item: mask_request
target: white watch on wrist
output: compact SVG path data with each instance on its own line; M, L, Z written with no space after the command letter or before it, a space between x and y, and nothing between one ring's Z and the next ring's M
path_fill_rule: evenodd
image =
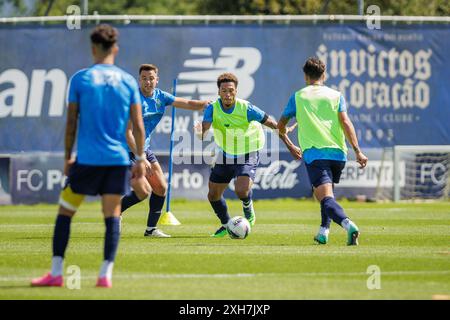
M139 156L136 155L135 157L136 161L143 161L147 158L146 157L145 153L144 153Z

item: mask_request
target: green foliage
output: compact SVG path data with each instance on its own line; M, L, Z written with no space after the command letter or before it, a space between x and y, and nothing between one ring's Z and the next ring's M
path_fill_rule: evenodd
M106 15L119 15L123 14L136 15L144 15L183 14L196 14L196 3L199 1L157 0L150 1L146 0L117 0L113 1L95 0L90 0L88 10L89 14L93 14L95 11L99 14ZM55 1L48 15L62 15L66 14L66 10L69 5L79 5L83 14L83 1L63 0ZM37 15L43 15L47 8L49 1L41 1L37 7Z
M201 2L199 9L199 14L224 14L228 15L257 14L277 15L280 14L310 14L319 13L323 1L297 0L230 0L226 1L206 0Z
M288 14L358 14L358 1L354 0L323 0L319 1L315 0L230 0L226 1L212 0L206 0L201 2L198 8L200 14ZM427 16L434 15L441 16L448 15L450 11L449 1L445 0L374 0L368 1L364 1L366 9L370 5L379 5L382 15L423 15Z
M24 14L26 11L26 6L23 0L0 0L0 9L2 9L5 4L7 4L12 5L13 9L12 15L16 16L20 16Z
M149 15L250 15L321 14L358 14L358 0L225 0L132 0L117 0L113 1L95 0L89 0L89 14L93 14L95 10L100 14L120 15L125 14ZM380 7L382 15L402 15L447 16L450 12L449 0L365 0L365 9L370 5L376 5ZM83 0L45 0L36 2L33 15L40 16L44 15L50 3L53 2L48 15L65 15L68 5L78 5L82 8ZM16 14L21 15L26 11L25 0L0 0L0 6L7 2L14 5Z

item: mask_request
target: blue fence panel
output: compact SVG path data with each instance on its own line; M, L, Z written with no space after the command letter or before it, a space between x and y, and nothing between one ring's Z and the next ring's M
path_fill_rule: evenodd
M173 78L179 79L178 96L198 98L214 98L218 95L215 80L220 73L227 71L234 72L239 78L239 96L252 102L277 118L293 92L305 85L301 67L307 57L317 55L327 63L327 84L341 90L347 100L350 115L354 122L363 147L383 147L398 144L450 144L450 127L447 122L450 117L448 81L450 77L450 42L443 40L450 38L450 28L445 25L414 25L402 26L382 25L382 30L370 30L360 24L349 25L247 26L154 26L138 25L118 26L120 33L120 50L116 64L136 76L140 63L154 63L160 67L160 88L170 91ZM65 96L70 77L74 72L91 64L89 37L90 28L69 31L65 26L22 26L0 28L0 153L28 151L62 151L65 119ZM166 116L152 139L152 147L156 150L168 150L169 145L167 135L170 131L170 118ZM200 113L178 112L177 130L182 132L191 130L193 120L201 117Z

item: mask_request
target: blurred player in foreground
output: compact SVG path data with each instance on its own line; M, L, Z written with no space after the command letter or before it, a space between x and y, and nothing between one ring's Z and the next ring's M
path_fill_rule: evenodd
M348 218L343 209L335 200L333 190L334 184L339 182L341 174L347 159L346 137L356 154L356 160L362 169L366 166L368 159L361 151L353 125L347 114L345 101L341 93L324 85L325 75L325 63L314 57L307 60L303 68L306 87L298 91L291 96L278 123L278 128L281 134L286 131L286 126L290 118L296 117L298 125L298 139L301 148L297 151L304 160L309 177L313 187L315 197L320 201L322 222L319 231L314 240L320 244L327 244L331 219L346 230L348 235L347 245L358 245L359 230L355 223ZM290 151L298 148L289 142Z
M65 160L64 171L68 178L60 197L60 204L54 230L52 268L48 274L31 282L31 286L63 286L63 261L70 235L71 220L86 195L102 195L102 208L106 228L104 246L104 260L97 282L97 287L112 287L112 271L120 236L119 223L121 196L127 192L129 185L129 158L125 133L130 118L133 125L137 156L135 165L132 169L133 176L137 179L144 180L145 167L144 142L144 131L141 106L137 83L133 77L113 64L118 51L118 31L109 25L103 24L95 27L91 34L91 47L95 65L79 71L71 77L68 101L68 110L65 139ZM72 150L77 132L77 156L75 161L72 157Z

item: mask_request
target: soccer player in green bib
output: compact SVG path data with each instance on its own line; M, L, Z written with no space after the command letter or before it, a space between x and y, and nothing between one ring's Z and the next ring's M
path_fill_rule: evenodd
M219 98L208 106L205 110L202 124L198 123L195 128L201 140L212 125L214 137L216 143L221 150L212 169L209 181L209 189L208 198L215 213L223 225L211 236L216 237L222 237L227 234L226 225L230 218L223 194L232 179L236 177L235 186L235 193L242 202L244 215L253 227L256 219L252 201L252 186L259 160L259 152L264 146L266 138L261 124L273 129L277 129L277 123L263 111L249 102L236 97L237 93L238 80L236 76L230 73L224 73L218 77L217 82Z
M313 238L318 244L327 244L329 232L331 220L340 225L347 231L347 245L358 245L359 230L355 223L348 218L343 209L335 200L333 190L334 184L339 182L341 174L347 159L346 137L356 154L356 160L362 169L366 166L368 159L361 151L353 125L347 114L345 101L341 93L324 85L325 75L325 64L315 56L307 60L303 67L304 75L307 86L292 95L278 123L278 128L281 134L286 131L286 125L291 117L295 117L298 124L298 139L311 183L314 189L314 195L320 201L322 221L318 234ZM288 141L288 148L298 148Z

